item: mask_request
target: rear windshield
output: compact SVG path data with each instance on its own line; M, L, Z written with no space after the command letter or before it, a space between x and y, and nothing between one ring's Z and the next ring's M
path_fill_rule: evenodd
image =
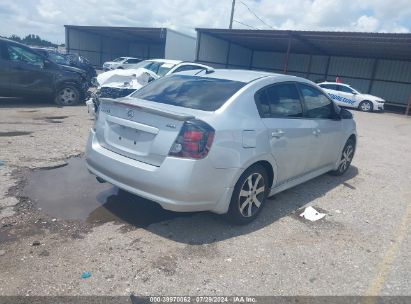
M182 75L173 75L156 80L137 91L132 95L133 97L151 101L183 107L207 111L214 111L221 107L227 100L246 84L243 82L194 76Z

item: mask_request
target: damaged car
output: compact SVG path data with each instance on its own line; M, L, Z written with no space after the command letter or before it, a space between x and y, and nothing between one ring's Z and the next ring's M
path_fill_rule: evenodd
M134 65L142 61L143 59L131 57L121 57L114 59L114 60L103 63L103 70L106 71L117 69L124 69L133 68Z
M0 38L0 95L14 97L27 97L40 96L53 99L55 103L61 106L69 106L74 105L85 99L87 94L88 84L85 74L82 70L73 67L57 64L25 45L5 38Z
M100 98L111 98L115 99L127 96L154 80L160 77L152 71L142 68L138 69L120 70L109 71L96 76L95 82L98 86L96 90L91 93L91 98L86 101L88 112L91 116L93 118L98 109Z
M62 54L52 49L44 48L30 47L34 50L53 62L60 65L69 66L82 70L85 74L88 83L91 85L91 80L97 75L96 71L89 61L85 58L79 55L75 54Z
M180 72L192 70L212 70L211 67L201 64L176 60L158 59L152 59L140 62L132 69L118 69L105 72L100 74L93 80L94 84L97 88L95 92L91 94L91 98L86 102L89 114L93 117L98 109L99 101L100 98L119 98L127 96L150 82L159 78L165 76Z

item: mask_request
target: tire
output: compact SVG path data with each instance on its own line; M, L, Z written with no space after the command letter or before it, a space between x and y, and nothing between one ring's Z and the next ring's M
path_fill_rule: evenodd
M69 84L65 84L67 85L63 85L58 89L54 98L54 102L58 105L63 106L70 106L78 104L80 100L80 93L78 89L73 85Z
M360 111L365 112L372 112L373 110L373 103L371 101L365 100L366 101L362 101L359 105L359 107L358 107Z
M337 169L330 172L332 175L336 176L340 176L344 174L347 171L351 164L355 151L356 146L354 140L350 138L351 139L348 139L343 149L340 161L340 163Z
M261 165L256 164L245 170L238 180L234 188L228 212L226 215L227 220L232 223L238 225L244 225L249 223L255 219L261 211L266 201L269 190L269 184L267 172Z

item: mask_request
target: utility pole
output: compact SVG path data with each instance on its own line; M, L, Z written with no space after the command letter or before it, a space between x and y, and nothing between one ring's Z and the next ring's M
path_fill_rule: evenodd
M233 20L234 14L235 4L235 0L233 0L232 3L231 13L230 22L229 29L232 29Z

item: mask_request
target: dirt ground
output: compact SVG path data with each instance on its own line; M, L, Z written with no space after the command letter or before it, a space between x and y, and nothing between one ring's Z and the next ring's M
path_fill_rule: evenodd
M324 175L279 194L269 200L259 219L247 226L240 227L228 225L222 217L208 213L179 214L165 211L153 203L121 191L106 184L99 184L85 169L82 155L91 123L85 106L58 108L53 105L0 100L0 295L153 295L411 295L411 119L400 115L354 112L359 135L357 152L351 168L343 178ZM312 206L327 214L324 219L314 223L299 219L300 208ZM92 275L85 279L79 278L84 271Z

